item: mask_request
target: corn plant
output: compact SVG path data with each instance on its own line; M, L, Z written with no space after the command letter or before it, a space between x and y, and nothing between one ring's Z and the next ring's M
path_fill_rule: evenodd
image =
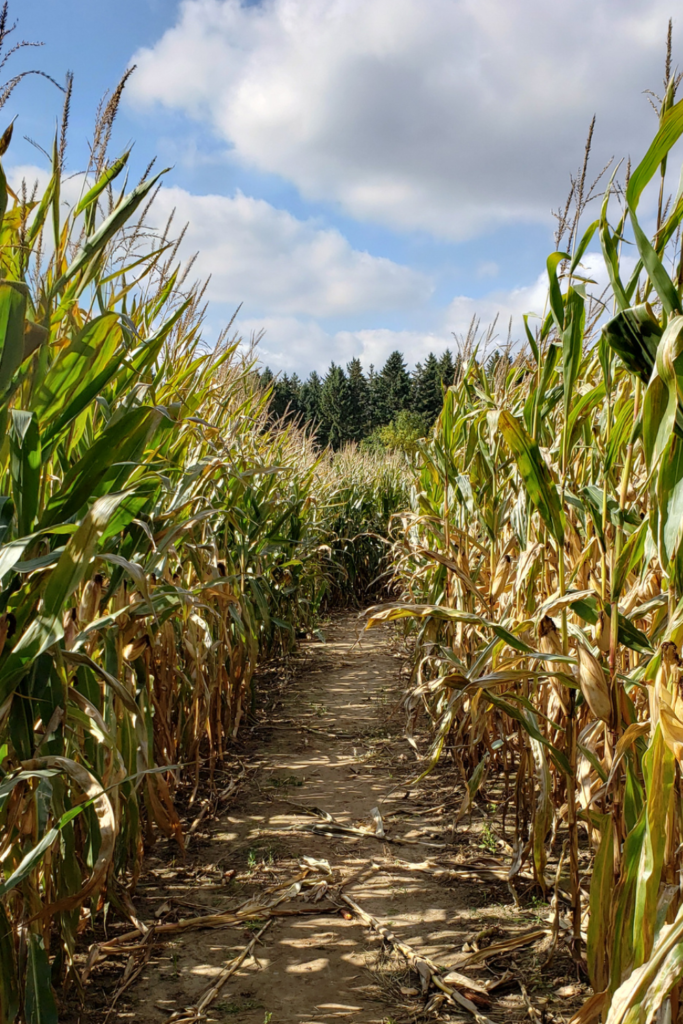
M159 174L127 186L128 152L111 161L106 151L123 83L102 110L79 200L69 207L62 200L65 126L54 144L51 179L42 196L26 185L15 195L0 168L0 893L0 1020L57 1020L57 983L82 984L73 959L80 932L90 927L106 902L126 915L145 849L160 833L183 849L183 832L174 799L180 781L189 780L195 794L204 768L209 777L254 706L256 668L263 658L292 649L297 632L312 630L323 607L371 584L381 570L384 545L363 526L372 506L372 530L385 534L390 515L405 499L398 462L363 459L357 451L322 455L296 427L274 428L267 414L269 399L237 341L224 335L212 351L202 346L203 292L177 260L178 241L148 225ZM0 143L3 155L12 140L9 128Z
M551 883L546 865L551 847L566 846L570 947L595 993L574 1021L616 1024L678 1019L683 975L682 822L683 695L679 652L683 641L683 280L680 238L683 196L663 199L668 152L683 133L683 102L675 102L676 79L670 78L659 112L659 128L648 151L621 188L612 176L593 222L579 226L590 197L584 169L573 184L573 218L565 209L559 230L569 241L547 258L548 300L535 331L525 319L528 348L485 361L474 344L463 350L458 381L448 392L431 441L422 446L410 506L400 518L394 552L400 601L371 610L369 622L404 619L412 625L417 644L409 712L427 711L435 736L426 772L447 750L466 783L462 817L493 770L500 772L516 811L511 878L528 862L543 893ZM611 285L608 294L591 301L582 260L594 242L599 242ZM649 183L659 188L656 229L651 239L639 221L639 201ZM583 876L591 862L589 891Z

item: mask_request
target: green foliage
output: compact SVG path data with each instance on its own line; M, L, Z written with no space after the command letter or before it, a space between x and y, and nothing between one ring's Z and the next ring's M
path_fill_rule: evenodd
M275 376L267 366L260 374L261 386L271 395L269 409L271 417L276 421L298 422L306 427L319 445L337 449L350 442L364 442L364 447L372 450L381 447L390 450L414 451L414 441L426 435L433 425L443 405L444 389L453 383L457 368L450 350L439 359L431 352L423 365L418 363L412 375L408 373L403 356L397 351L391 354L379 374L371 367L367 376L356 357L344 369L332 363L323 381L315 371L301 384L296 374Z
M590 197L583 171L547 266L548 292L545 315L533 332L526 317L528 350L480 357L474 344L458 367L457 386L450 386L431 434L418 446L410 501L395 532L394 565L400 600L370 610L370 624L401 619L414 636L416 685L408 706L426 704L434 736L424 771L428 772L448 749L464 781L463 815L487 773L504 772L515 805L512 878L527 862L544 897L554 882L546 867L551 835L566 865L558 876L569 895L568 941L587 967L596 995L576 1018L622 1024L677 1018L683 973L683 902L678 881L683 868L681 770L683 760L683 351L682 197L666 198L665 164L683 129L683 103L674 103L678 78L671 78L661 105L659 130L650 149L623 186L610 181L598 220L582 225ZM581 262L596 235L600 243L613 294L592 302ZM648 239L636 217L641 192L652 181L658 231ZM626 278L623 255L631 250L641 257ZM481 843L493 852L490 829L484 827ZM592 874L583 873L590 853Z
M263 658L292 649L296 636L311 632L325 609L381 592L389 519L406 500L403 461L388 454L364 455L354 448L322 453L294 422L300 400L320 410L314 380L306 393L295 376L279 391L239 357L238 339L223 337L211 352L202 343L202 286L184 284L173 239L153 236L144 219L155 178L109 195L109 184L126 169L128 153L110 162L99 144L83 183L82 197L72 206L52 200L62 192L59 146L45 195L29 200L8 195L0 174L0 198L6 202L0 233L0 827L3 838L0 928L0 1015L11 1022L22 1005L25 1021L56 1021L55 988L70 969L83 909L94 915L139 874L144 843L158 833L184 847L173 796L184 766L214 765L226 752L257 699L253 674ZM43 238L51 211L55 247ZM106 119L95 134L108 137Z
M423 415L417 412L402 410L395 419L386 425L375 429L371 435L363 441L362 446L367 449L377 451L384 449L390 451L397 451L409 455L414 455L418 448L418 443L427 433L426 421Z

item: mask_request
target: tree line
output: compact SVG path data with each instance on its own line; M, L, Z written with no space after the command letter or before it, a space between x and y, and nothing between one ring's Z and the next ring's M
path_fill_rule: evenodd
M261 383L272 388L271 415L278 419L294 419L309 427L320 445L338 448L351 441L373 446L407 448L416 439L426 435L442 409L444 390L454 382L459 360L447 349L440 358L431 353L410 372L401 353L393 351L379 372L371 365L366 375L358 358L353 358L345 368L332 362L324 377L313 371L304 382L295 374L274 376L268 366L260 372Z

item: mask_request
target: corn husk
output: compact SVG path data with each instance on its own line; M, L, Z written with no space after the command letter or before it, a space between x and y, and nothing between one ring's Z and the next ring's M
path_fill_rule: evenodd
M581 690L595 718L610 723L612 716L612 707L608 683L603 668L593 654L580 643L577 647L578 669L578 679Z
M648 691L650 711L651 732L653 736L657 724L661 719L661 708L665 704L674 715L679 717L683 722L683 701L680 695L680 687L681 667L676 644L670 641L664 641L660 647L661 658L653 686L649 686Z
M137 660L149 645L149 639L146 633L144 635L134 640L126 645L123 650L123 656L125 660L131 662Z
M562 716L568 714L568 704L564 685L559 678L551 677L549 683L548 703L546 712L551 721L558 722ZM552 618L544 615L539 624L539 648L542 653L554 654L558 655L562 654L562 644L558 631ZM563 663L548 659L544 663L547 670L551 672L562 672L564 668Z
M64 642L67 650L71 650L78 631L77 611L74 606L64 613L62 622L64 633Z
M102 594L103 582L103 578L101 574L97 573L86 583L80 603L78 611L78 619L81 626L86 625L92 621L97 615Z
M510 575L511 567L511 559L509 555L505 553L499 560L495 570L491 588L491 601L497 601L505 589Z
M663 739L674 755L679 762L683 762L683 722L674 711L674 710L665 703L661 703L659 710L659 720Z
M601 610L598 616L598 620L595 627L595 640L597 645L601 652L605 653L609 652L610 646L611 616L605 610Z

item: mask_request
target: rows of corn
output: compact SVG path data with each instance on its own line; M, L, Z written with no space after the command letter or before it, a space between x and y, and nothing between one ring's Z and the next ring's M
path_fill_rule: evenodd
M273 427L258 377L233 340L223 337L211 351L202 346L202 289L188 284L169 230L153 231L153 199L160 177L148 177L131 189L126 184L128 153L111 162L105 154L115 107L103 111L79 200L65 205L62 139L55 143L51 180L41 195L27 183L15 195L0 172L0 1021L57 1021L56 990L81 985L74 958L78 934L91 931L106 906L125 908L141 869L144 848L160 834L183 849L183 833L176 807L178 788L211 775L254 707L256 668L263 659L290 650L297 636L314 628L321 610L354 593L362 596L382 572L388 519L406 499L399 461L355 453L318 454L296 427Z
M550 899L559 861L560 931L595 991L574 1021L620 1024L683 1020L683 686L683 262L681 252L682 193L664 201L667 154L683 133L683 102L675 103L672 79L659 112L659 129L649 150L620 188L614 176L588 219L584 176L575 180L572 243L548 257L548 304L539 321L527 320L528 350L486 361L472 347L429 442L422 447L410 510L401 516L395 550L401 600L373 611L370 622L405 619L417 640L410 714L427 710L435 735L427 770L443 755L453 759L466 783L464 815L487 779L504 777L505 797L516 810L511 879L525 866ZM597 303L581 261L599 242L610 286ZM650 239L638 219L639 201L647 185L655 195L656 233Z

